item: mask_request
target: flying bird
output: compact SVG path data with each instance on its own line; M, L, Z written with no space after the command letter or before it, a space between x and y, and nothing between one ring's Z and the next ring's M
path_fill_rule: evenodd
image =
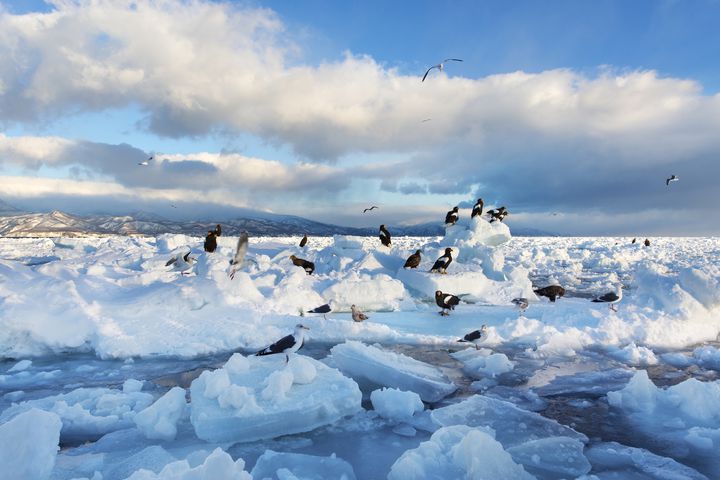
M370 211L374 209L378 209L380 207L378 207L374 205L368 208L365 208L363 211L363 213L367 213L365 212Z
M311 275L314 271L315 267L314 263L304 259L296 257L295 255L292 255L289 257L294 265L301 267L305 270L308 275Z
M679 177L673 174L671 177L667 178L666 181L666 186L669 186L670 183L673 182L679 181Z
M452 248L449 247L445 249L445 254L437 259L434 264L430 271L436 273L446 274L446 270L452 261Z
M300 247L303 248L305 247L308 241L308 239L307 235L304 235L304 236L301 240L299 244Z
M282 353L286 354L286 362L289 361L289 354L297 352L304 344L304 339L305 331L310 329L302 324L297 324L295 327L294 333L286 336L262 350L257 352L255 356L261 356Z
M467 334L462 338L457 340L457 342L466 342L474 344L476 349L479 349L479 344L483 342L487 339L487 326L483 324L480 329L471 332Z
M445 220L445 225L451 225L449 226L455 225L459 217L458 208L456 205L451 211L447 212Z
M248 235L245 231L239 237L234 258L230 262L232 268L229 274L231 280L234 279L235 274L238 269L242 267L247 252L248 246Z
M415 250L417 251L413 254L409 256L404 265L403 268L417 268L421 262L421 250Z
M323 314L323 318L327 320L326 314L331 312L332 309L329 303L328 304L324 304L311 310L308 310L307 313L319 313Z
M148 159L138 163L138 165L143 166L148 166L150 161L152 161L154 158L154 156L150 156Z
M369 317L366 315L358 308L353 304L354 305L351 305L352 316L351 314L352 318L355 322L360 322L368 319Z
M521 297L519 298L515 298L511 300L511 304L512 303L518 307L521 311L525 311L528 307L529 306L529 302L527 298Z
M427 119L423 119L421 122L421 123L425 123L432 120L432 118L425 118Z
M445 310L454 310L454 307L459 304L459 299L457 296L437 290L435 293L436 304L443 309L439 313L443 316L447 316L450 314Z
M617 285L615 291L607 293L603 295L592 300L592 302L597 303L608 303L611 310L617 311L615 304L619 303L622 299L622 285Z
M550 299L551 302L555 302L557 298L564 296L565 292L564 288L558 285L551 285L533 291L539 296L544 296Z
M185 254L179 253L166 262L165 266L173 266L174 269L180 271L182 275L188 275L192 269L196 259L190 256L191 252L190 250Z
M444 64L449 61L454 61L461 62L464 60L453 58L449 58L444 60L440 63L436 65L430 67L425 73L422 79L423 83L429 73L432 69L436 68L440 71L444 70Z
M379 234L379 238L382 244L387 247L390 247L391 243L391 236L389 232L386 228L384 224L382 224L381 226L380 224Z

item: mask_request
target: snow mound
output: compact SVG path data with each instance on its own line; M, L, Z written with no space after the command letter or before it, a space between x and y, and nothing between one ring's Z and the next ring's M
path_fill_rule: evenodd
M417 393L424 402L436 402L454 392L458 388L437 368L404 355L384 350L376 346L369 346L357 341L349 341L332 347L331 352L333 362L341 371L354 379L363 386L380 387L384 386Z
M646 347L636 345L634 341L626 346L626 347L612 351L608 354L612 357L629 365L638 366L643 366L656 365L659 361L652 350Z
M242 442L273 438L277 436L309 431L334 422L346 415L350 415L360 410L361 394L356 383L342 375L336 370L308 357L287 364L284 354L258 357L247 357L247 370L239 369L235 358L231 364L217 370L204 372L191 384L191 421L199 438L211 442L235 441Z
M134 417L134 421L137 426L148 439L158 439L167 441L174 440L177 434L177 423L185 412L187 405L185 399L185 390L180 387L174 387L150 406L140 412Z
M168 464L157 474L151 471L142 469L134 473L125 480L175 480L179 479L186 480L253 480L253 477L245 469L245 462L241 458L234 462L231 456L218 447L208 456L202 465L192 468L187 460L182 460Z
M338 281L328 288L324 290L321 297L333 300L333 311L349 311L352 304L358 305L362 310L375 311L387 311L398 310L402 300L407 296L402 282L384 274L370 275L351 272L348 276Z
M333 455L326 457L292 453L280 453L267 449L264 454L258 458L257 462L251 473L254 480L262 480L353 480L357 479L351 464Z
M374 409L381 417L398 422L407 421L417 412L422 412L425 408L419 395L414 392L407 392L396 389L384 388L372 391L370 398Z
M134 427L134 418L136 414L151 405L153 398L152 394L141 392L131 392L127 393L118 390L103 388L80 388L67 393L19 403L8 408L0 416L0 423L4 422L23 412L33 409L38 409L55 413L62 421L61 438L63 442L94 440L112 431Z
M59 445L60 430L62 426L61 420L56 414L36 409L31 409L18 415L0 426L0 463L3 479L42 480L49 478L54 466Z
M465 426L452 426L438 429L427 442L423 442L415 449L407 451L394 463L388 476L388 480L439 479L482 478L511 480L516 479L525 480L534 478L520 465L515 462L507 451L486 431Z
M468 258L472 257L465 252L475 252L482 249L482 247L494 247L500 245L509 241L512 238L509 227L503 223L498 221L491 223L479 217L471 219L460 219L455 225L446 227L446 233L439 243L446 246L455 246L460 248L461 254Z

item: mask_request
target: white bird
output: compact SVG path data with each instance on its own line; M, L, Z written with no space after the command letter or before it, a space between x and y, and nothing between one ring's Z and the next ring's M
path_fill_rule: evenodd
M191 252L190 250L185 254L179 253L175 256L166 262L165 266L173 266L175 270L181 271L181 275L189 274L192 269L196 259L190 256Z
M520 298L516 298L512 299L511 303L512 303L518 307L521 311L525 311L528 307L529 306L529 302L527 298L521 297Z
M673 174L671 177L667 178L666 181L666 186L669 186L670 183L673 182L679 181L679 177Z
M151 156L146 160L138 163L138 165L143 166L148 166L150 161L151 161L155 158L152 156Z
M267 347L257 352L255 356L261 356L282 353L286 353L286 361L289 361L289 354L297 352L304 344L304 339L305 331L310 329L302 324L297 324L293 334L284 337Z
M441 72L444 68L444 64L449 61L456 61L461 62L464 60L453 58L449 58L444 60L440 63L436 65L430 67L425 73L422 79L423 83L429 73L432 69L437 68Z
M232 267L229 273L230 279L233 280L237 269L241 268L245 258L248 247L248 235L245 231L239 237L234 258L230 262Z
M592 302L599 303L608 303L611 310L617 311L615 305L621 301L623 296L622 291L622 285L617 285L616 290L605 294L592 300Z
M356 322L360 322L368 319L369 317L366 315L358 308L353 304L351 307L352 315L352 319Z
M457 340L459 342L464 342L473 343L478 350L479 348L479 344L483 342L487 339L487 325L482 325L480 329L474 331L467 334L462 338Z

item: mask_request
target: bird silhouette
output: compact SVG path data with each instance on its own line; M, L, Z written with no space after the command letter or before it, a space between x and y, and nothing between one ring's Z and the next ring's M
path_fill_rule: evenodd
M363 213L367 213L365 212L370 211L374 209L378 209L379 207L372 205L374 206L368 207L370 208L365 208L363 211Z
M444 71L444 64L449 61L454 61L461 62L464 60L453 58L449 58L444 60L440 63L436 65L430 67L425 73L422 79L423 83L429 73L432 69L436 68L440 71Z

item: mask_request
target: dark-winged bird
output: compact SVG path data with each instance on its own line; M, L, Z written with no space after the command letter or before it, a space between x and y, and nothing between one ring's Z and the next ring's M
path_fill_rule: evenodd
M555 302L557 298L564 296L565 292L564 288L558 285L551 285L535 290L534 289L534 293L540 296L544 296L550 299L551 302Z
M204 242L204 248L205 252L211 253L216 251L217 245L216 232L212 230L208 231L208 232Z
M296 257L295 255L292 255L289 257L294 265L301 267L305 270L308 275L311 275L314 271L315 267L314 263L304 259Z
M148 159L138 163L138 165L143 166L148 166L150 161L152 161L154 157L152 156L151 155Z
M622 300L622 285L617 285L615 291L607 293L603 295L592 300L592 302L599 303L608 303L611 310L617 311L615 305Z
M190 256L191 252L190 250L185 254L178 254L166 262L165 266L170 266L172 265L174 269L180 271L182 275L188 275L192 269L196 259Z
M518 307L521 311L525 311L528 308L529 304L528 298L520 297L519 298L515 298L511 300L511 304L512 303Z
M666 186L669 186L670 183L673 182L679 181L679 177L673 174L671 177L667 178L666 181Z
M459 304L459 298L456 296L448 293L444 293L439 290L435 292L435 296L436 304L443 309L439 313L443 316L449 315L449 312L446 312L446 310L454 310L454 307Z
M415 254L410 255L406 261L403 268L414 268L418 267L421 262L421 250L416 250Z
M424 81L431 70L436 68L440 71L444 71L444 64L449 61L454 61L461 62L464 60L453 58L449 58L444 60L440 63L436 65L429 67L427 71L425 73L421 81L421 82L425 82Z
M215 230L214 229L215 234L217 237L221 236L222 232L222 229L220 224L217 224Z
M379 238L382 244L387 247L390 247L391 243L391 236L389 232L386 228L384 224L382 224L381 226L380 224L379 234Z
M447 212L445 220L445 224L448 225L455 225L459 217L458 211L458 207L456 205L451 211Z
M232 281L237 270L237 269L241 268L245 258L247 252L249 239L247 233L243 232L239 237L234 258L230 262L232 267L229 275Z
M650 247L650 243L649 239L645 239L644 242L644 246L648 247L649 245Z
M297 352L304 345L304 335L306 330L310 329L302 324L297 324L293 334L284 337L264 349L257 352L255 356L261 356L282 353L286 354L286 361L289 361L289 354Z
M366 315L358 308L353 304L352 306L351 304L352 319L356 322L360 322L368 319L369 317Z
M483 212L484 202L482 198L478 198L478 199L475 205L473 206L471 214L471 218L475 218L477 216L481 216Z
M489 213L491 218L490 220L490 224L491 223L497 220L498 221L502 222L504 219L509 213L506 208L506 207L503 206L496 210L492 210L488 211L488 215Z
M379 207L372 205L374 206L368 207L370 208L365 208L363 211L363 213L367 213L365 212L370 211L374 209L378 209Z
M447 273L446 270L452 261L452 248L449 247L445 249L445 254L437 259L434 264L430 271L431 272L445 274Z
M300 247L303 248L305 247L308 241L308 239L307 235L304 235L304 236L301 240L299 244Z
M331 312L332 309L329 303L328 304L324 304L311 310L308 310L307 313L316 313L323 314L324 319L327 319L326 314L330 312Z
M636 238L633 238L631 242L631 244L635 244L636 242Z
M464 342L473 343L476 349L479 349L479 344L483 342L487 339L487 325L482 325L480 329L471 332L467 334L462 338L457 340L459 342Z

